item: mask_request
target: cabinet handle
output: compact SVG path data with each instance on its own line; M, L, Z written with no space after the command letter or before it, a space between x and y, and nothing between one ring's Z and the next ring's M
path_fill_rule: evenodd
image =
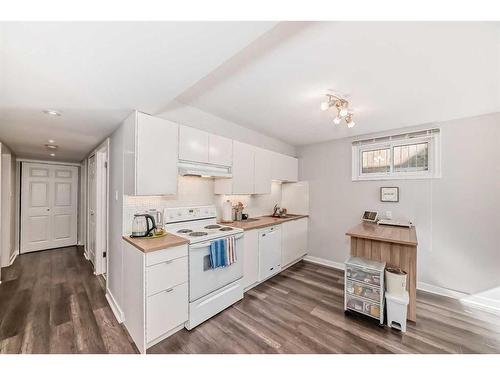
M170 264L175 260L169 260L167 261L163 262L166 264Z
M165 293L169 293L173 291L173 288L168 288L170 289L165 290Z

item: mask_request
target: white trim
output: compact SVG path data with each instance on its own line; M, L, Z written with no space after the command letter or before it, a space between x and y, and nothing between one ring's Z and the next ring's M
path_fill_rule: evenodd
M16 160L20 162L27 162L34 163L49 164L62 165L75 166L79 167L80 165L80 163L68 162L60 162L48 160L31 159L25 158L17 158Z
M18 251L14 251L14 252L11 256L9 262L8 267L12 265L17 257L18 255Z
M458 300L462 303L492 313L500 315L500 301L477 295L473 295L445 288L422 282L417 282L417 289L426 292ZM345 264L321 258L307 255L303 260L312 263L318 264L343 271L345 268Z
M124 321L124 316L123 312L120 308L110 291L109 289L106 289L106 293L105 296L112 311L115 317L119 323L123 323Z
M321 258L308 255L302 259L307 262L308 262L322 265L327 267L336 269L341 270L345 270L345 266L344 263L341 263Z

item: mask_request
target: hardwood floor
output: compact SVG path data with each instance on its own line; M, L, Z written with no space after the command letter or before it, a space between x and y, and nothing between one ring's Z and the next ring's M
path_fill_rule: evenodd
M407 333L403 335L386 327L378 327L375 321L355 314L343 315L343 272L304 262L300 262L245 294L244 299L191 331L183 330L149 349L147 353L500 353L500 316L461 305L458 301L421 292L417 296L417 324L409 323ZM11 267L2 269L2 283L0 287L0 353L137 353L136 349L122 325L117 322L105 298L102 279L94 276L89 262L84 260L82 248L71 247L20 255Z
M78 247L63 248L20 255L12 266L2 269L2 283L0 287L0 353L137 353L136 349L125 330L116 320L105 298L104 289L101 279L93 275L91 264L83 257L83 249Z
M500 316L461 305L458 301L421 292L417 296L417 324L408 322L406 335L386 327L379 327L375 321L355 314L345 315L343 309L343 272L305 262L301 262L246 293L244 299L191 331L183 330L150 348L147 353L500 353Z

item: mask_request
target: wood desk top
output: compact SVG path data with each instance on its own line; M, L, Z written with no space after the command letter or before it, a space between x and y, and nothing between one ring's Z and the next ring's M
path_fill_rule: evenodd
M151 252L181 245L186 244L189 242L187 239L168 233L166 236L158 238L152 239L136 238L132 238L128 236L123 236L122 238L129 243L134 246L139 250L145 253Z
M393 226L381 225L363 222L347 231L346 235L354 237L393 243L414 246L418 246L416 231L415 227L408 228Z

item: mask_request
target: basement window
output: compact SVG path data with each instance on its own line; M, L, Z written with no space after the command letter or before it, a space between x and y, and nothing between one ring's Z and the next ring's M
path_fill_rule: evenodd
M440 129L434 129L368 139L358 140L352 143L352 181L363 180L413 179L418 178L440 178L441 174Z

